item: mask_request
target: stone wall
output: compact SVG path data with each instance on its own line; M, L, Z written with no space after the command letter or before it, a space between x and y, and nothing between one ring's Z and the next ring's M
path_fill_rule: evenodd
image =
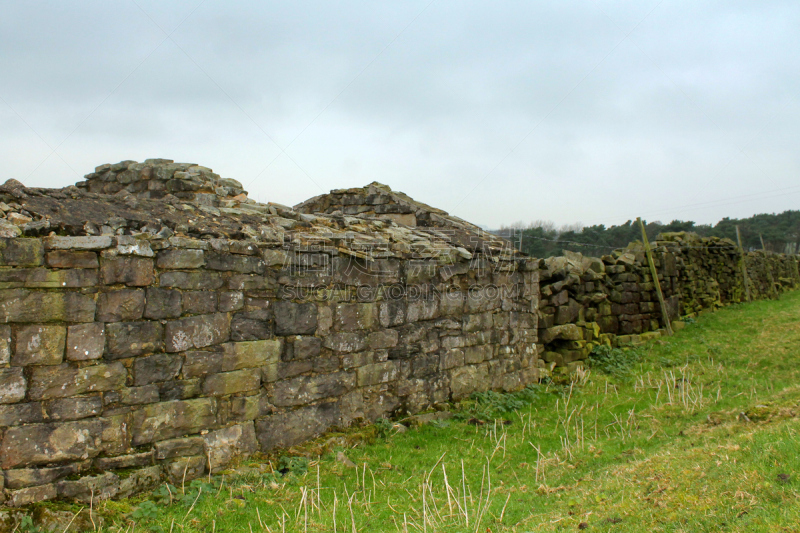
M664 324L653 281L642 244L634 243L599 259L565 251L565 256L540 260L540 340L543 345L542 358L553 366L569 368L580 364L598 344L631 346L658 337L663 333ZM743 257L735 243L727 239L704 238L688 233L662 234L651 244L660 283L671 320L693 316L727 304L746 301L746 290L741 264ZM797 256L757 251L743 254L753 299L776 298L780 293L800 286Z
M125 496L168 480L178 482L222 469L237 455L293 445L332 428L400 412L413 412L484 389L515 390L538 379L537 336L538 274L537 261L464 254L444 243L434 246L424 233L384 221L346 224L351 241L383 234L383 242L360 248L346 242L344 229L331 222L327 244L310 244L306 233L323 224L284 212L278 222L292 221L302 228L284 233L279 243L170 235L171 231L118 230L95 220L94 227L108 227L114 234L0 238L0 464L6 504L14 506L60 497L83 500ZM33 217L36 201L26 207Z

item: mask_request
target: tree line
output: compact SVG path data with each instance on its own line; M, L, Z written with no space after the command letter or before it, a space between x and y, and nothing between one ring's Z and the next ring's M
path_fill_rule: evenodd
M586 255L599 256L609 253L613 249L625 247L629 242L641 240L641 230L636 220L630 220L623 224L608 226L603 225L583 226L579 224L557 227L553 222L540 220L527 224L517 223L502 227L494 232L509 239L516 248L534 257L547 257L561 255L565 249ZM715 224L697 224L692 221L674 220L666 224L659 221L646 223L646 230L649 240L654 241L658 234L668 232L694 232L704 237L715 236L736 240L736 225L740 229L743 245L746 250L756 250L764 248L769 251L787 253L800 253L800 210L790 210L777 214L759 214L743 219L724 218Z

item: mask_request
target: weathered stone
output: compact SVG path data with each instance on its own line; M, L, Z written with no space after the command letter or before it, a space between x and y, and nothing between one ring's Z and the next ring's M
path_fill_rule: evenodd
M149 287L146 292L146 305L143 313L145 318L154 319L179 318L182 313L182 297L180 291L176 290ZM214 293L207 293L212 296Z
M46 406L46 411L49 419L54 420L75 420L98 415L102 413L103 407L103 402L100 395L91 396L59 399L48 402Z
M111 359L117 359L161 351L163 344L163 328L159 322L141 321L143 322L127 322L111 323L106 325L106 334L108 341L108 352L107 357Z
M197 249L169 249L158 252L157 267L161 269L193 269L202 267L205 263L205 259L203 250Z
M44 412L40 403L36 402L30 403L21 403L0 405L0 427L6 426L27 424L44 421Z
M454 400L465 398L474 392L481 392L486 391L489 387L488 367L485 365L470 365L454 369L451 373L451 393Z
M152 466L143 468L128 473L127 477L120 479L118 497L123 499L142 492L152 491L157 488L162 482L164 476L161 466Z
M387 383L396 379L397 375L397 364L393 361L386 361L386 362L367 365L356 369L357 377L357 383L359 387L364 387L376 385L382 383Z
M210 291L188 291L183 293L182 298L183 312L187 314L207 314L217 312L217 293Z
M160 286L168 288L174 288L186 290L215 290L220 288L224 283L224 279L219 273L215 272L197 271L199 272L165 272L160 274L159 278Z
M242 309L244 305L244 295L239 291L224 291L219 293L219 303L218 305L219 311L224 312L236 311Z
M2 238L0 241L0 265L5 266L32 267L43 265L44 248L41 239L25 238L18 238L8 239Z
M464 350L466 364L477 364L492 358L493 352L492 345L471 346L467 347Z
M177 485L185 483L202 476L206 470L207 458L203 456L197 456L193 457L184 457L177 459L166 466L167 477L170 482Z
M175 380L164 382L158 384L160 400L163 401L182 400L199 397L201 393L201 386L200 379L183 379L181 380Z
M102 293L98 296L97 305L97 312L96 319L100 322L112 322L131 321L141 319L144 310L145 300L145 292L142 290L134 290L124 289Z
M321 434L334 426L342 425L343 417L338 403L324 403L314 406L304 407L284 413L273 415L262 420L256 421L256 434L262 453L280 447L289 447Z
M113 238L109 236L62 237L53 236L44 239L44 246L49 250L99 250L109 248L113 245Z
M94 321L95 311L95 301L91 296L73 292L58 292L32 291L25 289L5 289L0 292L0 322L5 323L12 322L35 323L60 321L77 322L89 322Z
M54 482L64 477L75 474L88 469L90 465L90 461L83 461L70 464L47 468L24 468L8 470L4 471L6 489L17 489L46 484Z
M11 354L11 346L12 342L11 333L11 327L7 325L0 325L0 365L6 365L10 362Z
M132 443L136 446L192 433L196 433L203 429L215 427L217 406L215 398L199 398L188 400L163 402L146 406L134 412L132 418Z
M166 352L173 352L183 351L194 348L200 348L224 342L230 338L230 325L231 319L229 314L217 313L218 314L203 315L167 322L165 335L166 339Z
M111 256L107 257L103 257L101 263L101 274L105 285L123 284L130 286L147 286L152 284L154 280L154 268L152 259L133 256Z
M77 251L56 250L47 253L45 257L48 266L54 268L92 269L99 269L99 262L96 252L82 251Z
M385 328L402 325L406 320L406 304L405 300L390 300L386 301L378 302L378 316L381 325Z
M185 437L165 440L155 443L155 453L158 460L168 459L176 457L184 456L203 455L205 443L203 437Z
M44 501L51 500L57 497L57 491L54 484L47 484L38 486L21 489L9 492L9 497L6 504L12 507L22 507L34 503Z
M244 341L268 339L272 336L272 329L270 319L272 315L268 309L259 309L253 311L239 312L235 314L231 322L231 340L236 341Z
M180 372L182 361L182 357L175 354L163 354L163 353L135 359L133 367L134 381L134 386L143 386L152 383L173 380Z
M259 373L248 369L235 371L218 373L207 376L203 382L202 391L204 395L211 396L221 396L254 390L258 390L261 384L261 377Z
M76 461L96 456L102 449L102 437L104 422L98 419L91 419L54 424L34 424L26 426L11 427L7 429L0 449L0 465L5 469L38 464L45 464L66 461Z
M355 386L355 375L347 372L338 372L333 374L293 378L275 383L273 403L278 406L295 406L304 405L325 398L343 395Z
M383 330L370 333L367 339L367 343L370 349L379 349L392 348L398 345L399 335L396 330Z
M363 351L367 345L367 340L363 334L354 332L340 332L331 334L324 339L323 345L327 348L339 353L347 353Z
M106 470L129 468L153 465L155 454L154 450L146 452L112 457L99 457L94 459L93 464L94 469L103 471Z
M265 271L265 263L258 257L236 255L214 252L209 252L206 258L208 269L222 271L233 271L243 273L248 273L263 274Z
M334 316L334 329L341 331L354 331L367 329L371 329L377 320L376 307L374 303L354 303L350 304L340 304L336 306Z
M207 433L203 438L205 442L205 453L207 457L211 473L215 473L228 465L235 457L254 453L257 449L254 424L250 422L237 425Z
M280 358L282 342L276 338L272 340L265 340L245 342L237 342L224 345L225 353L222 363L221 369L225 372L247 368L254 368L263 366L269 364L277 363Z
M103 323L99 322L75 325L67 327L66 353L67 360L76 361L94 360L102 357L105 346L105 327Z
M57 325L28 325L16 327L16 339L14 355L11 359L11 363L16 366L39 365L57 365L63 361L66 335L66 327Z
M25 398L26 388L26 381L21 368L5 368L0 370L0 404L5 404L19 402Z
M93 476L86 476L74 481L69 480L59 481L56 485L59 497L68 498L82 502L89 503L112 498L119 492L119 475L109 472Z
M125 367L120 363L111 363L76 368L66 364L55 366L31 367L30 382L28 395L31 400L36 400L69 397L89 392L100 392L119 389L124 386L127 375Z
M302 360L318 357L321 351L322 341L318 337L298 336L292 336L286 338L285 348L283 357L283 361Z
M273 310L275 322L276 334L284 336L289 335L313 335L317 327L317 306L313 303L297 303L286 301L279 301L275 303Z

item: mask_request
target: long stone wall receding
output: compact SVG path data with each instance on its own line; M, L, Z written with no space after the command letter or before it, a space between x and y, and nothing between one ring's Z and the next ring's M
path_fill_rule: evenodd
M577 253L567 252L562 256L540 260L540 304L539 339L542 345L542 358L551 365L567 369L580 365L599 344L632 346L662 335L664 323L653 280L642 243L632 243L626 248L600 258L585 257ZM728 304L747 301L747 291L742 265L744 259L752 299L775 298L782 292L800 287L799 256L756 251L742 254L734 242L728 239L703 238L691 233L660 234L652 245L654 259L670 320L687 317Z
M254 202L237 182L198 165L155 159L100 166L81 183L59 190L29 188L11 179L0 187L0 498L12 507L55 498L86 501L130 495L167 481L180 482L226 468L235 457L298 444L328 430L399 413L414 413L482 390L518 390L556 368L575 368L598 344L633 345L661 334L664 323L642 245L638 242L599 259L571 253L539 261L517 253L506 240L379 184L330 192L294 207ZM742 255L732 241L668 233L652 245L671 321L746 299L743 260L752 298L769 298L800 285L797 256L753 252Z
M57 498L87 500L126 496L166 481L179 482L224 469L236 456L294 445L331 429L400 412L415 412L486 389L516 390L538 379L542 361L537 357L538 262L519 255L494 236L408 226L378 217L301 213L282 205L254 203L235 181L221 181L210 169L161 159L100 166L85 182L60 190L32 189L12 180L0 187L0 355L0 477L7 506Z

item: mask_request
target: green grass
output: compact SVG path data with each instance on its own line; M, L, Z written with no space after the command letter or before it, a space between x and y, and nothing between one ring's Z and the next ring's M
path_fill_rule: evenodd
M781 300L731 306L699 318L676 335L629 353L608 353L574 383L538 385L512 396L481 395L459 407L454 418L412 427L400 434L400 425L385 423L326 436L289 452L298 459L247 460L237 474L213 477L209 483L160 490L159 495L99 504L94 511L104 519L103 531L227 532L336 531L518 532L579 530L625 532L658 531L800 531L800 294L786 293ZM355 469L336 459L340 451L356 465ZM273 472L281 460L287 475Z

